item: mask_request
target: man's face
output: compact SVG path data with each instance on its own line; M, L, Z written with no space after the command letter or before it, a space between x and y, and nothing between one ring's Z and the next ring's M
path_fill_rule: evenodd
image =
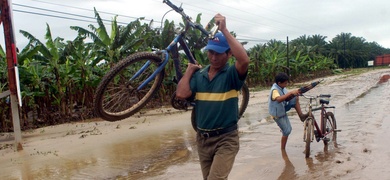
M208 50L207 55L209 60L212 67L218 69L224 67L227 62L229 58L229 53L218 53L212 50Z

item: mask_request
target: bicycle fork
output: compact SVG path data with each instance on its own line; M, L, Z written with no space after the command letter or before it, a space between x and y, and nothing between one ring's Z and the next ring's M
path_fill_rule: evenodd
M165 54L165 57L163 61L155 71L143 82L141 84L137 89L138 91L140 90L152 80L157 76L157 74L161 72L165 67L169 59L169 53L164 50L163 49L162 54ZM148 67L149 69L149 67L151 63L152 62L148 61L140 68L140 70L135 73L134 76L131 77L130 80L131 81L135 79L141 75Z
M314 129L313 120L311 119L306 119L304 123L304 130L303 137L303 141L306 142L306 139L309 138L311 142L313 141L314 137ZM308 131L310 131L310 137L307 137Z

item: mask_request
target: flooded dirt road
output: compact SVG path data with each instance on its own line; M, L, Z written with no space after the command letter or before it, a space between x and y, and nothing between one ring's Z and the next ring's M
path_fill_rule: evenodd
M386 131L390 125L390 119L388 115L390 98L390 85L388 81L377 84L383 72L369 73L357 76L347 76L327 79L323 83L307 93L312 95L325 94L333 94L329 104L336 106L335 114L339 131L336 145L331 144L328 149L324 149L323 141L311 143L311 158L304 159L303 125L295 114L291 114L290 119L292 121L293 131L289 138L286 153L280 151L280 133L278 128L272 120L267 119L266 111L267 107L267 99L263 99L259 102L250 105L244 118L240 120L241 140L241 148L234 167L230 175L229 179L251 179L255 180L262 179L338 179L387 179L390 175L390 169L386 167L390 164L390 151L386 142L390 137ZM196 172L198 164L195 159L193 162L189 162L169 167L163 175L147 179L201 179L200 171ZM264 97L262 93L255 94L250 99ZM305 101L301 98L301 102L305 108Z
M390 127L390 119L388 115L390 108L390 85L389 81L378 82L382 74L389 73L390 69L372 70L359 75L345 75L328 77L319 85L307 93L312 95L325 94L331 94L330 105L336 106L335 114L338 128L342 130L337 135L337 144L331 144L326 150L322 141L311 143L311 158L304 158L303 125L294 112L289 115L293 129L288 141L286 153L280 151L280 139L281 135L277 126L268 116L267 105L268 90L251 93L251 97L248 108L239 123L240 129L240 150L229 179L334 179L387 179L390 175L390 150L386 143L390 138L390 134L386 132ZM179 112L169 109L144 114L114 123L102 121L87 122L50 127L23 134L24 144L24 151L16 152L6 146L12 143L12 134L1 134L0 139L0 169L0 179L150 179L154 180L189 179L202 179L195 143L195 133L189 122L190 112ZM306 106L307 102L301 99L302 107Z

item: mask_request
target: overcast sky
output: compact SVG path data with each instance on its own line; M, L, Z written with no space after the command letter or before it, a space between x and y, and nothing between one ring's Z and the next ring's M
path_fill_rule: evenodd
M171 0L175 5L181 5L187 14L195 19L198 13L202 13L202 26L206 24L217 12L227 17L228 30L236 32L239 41L251 41L244 47L249 48L256 44L262 44L272 39L280 40L284 42L297 38L303 35L309 36L318 34L327 37L325 41L330 41L337 35L343 32L358 37L362 37L368 42L375 42L386 48L390 48L390 0L276 0ZM160 0L31 0L12 0L14 23L14 30L18 48L23 48L27 42L26 38L19 33L20 29L28 32L45 42L43 38L46 31L46 22L50 26L53 37L61 37L67 40L73 40L77 34L68 27L73 26L80 26L88 29L89 24L97 25L94 17L93 8L95 7L103 19L107 19L106 26L110 30L110 22L115 14L119 14L117 22L126 24L138 17L145 17L147 23L153 19L155 27L159 27L162 17L170 8ZM174 12L166 14L165 19L174 20L176 24L180 21L180 15ZM0 42L4 49L4 36L0 35ZM3 35L3 26L0 31Z

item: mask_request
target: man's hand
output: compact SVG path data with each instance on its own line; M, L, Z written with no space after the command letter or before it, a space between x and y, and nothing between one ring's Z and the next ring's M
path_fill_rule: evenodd
M190 72L192 75L194 73L198 70L202 68L203 67L199 64L196 64L188 63L188 65L186 71L186 72Z
M188 63L188 65L186 71L181 79L178 83L178 85L176 91L176 98L181 99L185 99L191 96L192 94L192 92L190 88L190 80L193 74L201 68L201 65L197 64Z
M214 17L215 24L219 25L218 26L218 28L222 33L225 29L226 31L226 20L225 16L222 16L222 15L218 13L218 15L217 13Z

